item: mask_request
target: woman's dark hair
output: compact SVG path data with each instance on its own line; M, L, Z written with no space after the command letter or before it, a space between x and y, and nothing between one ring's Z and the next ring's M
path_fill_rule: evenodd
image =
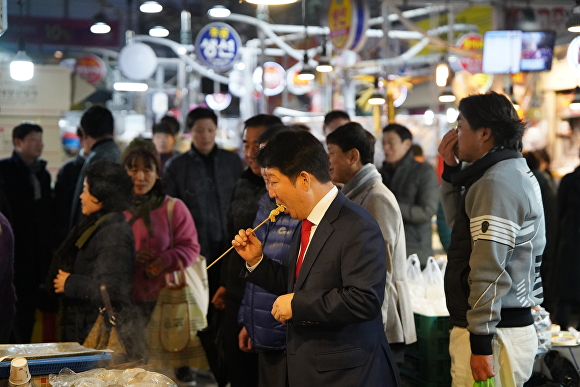
M524 159L525 159L528 166L531 171L534 171L539 169L539 165L540 165L539 161L533 152L524 152L523 155Z
M133 196L133 182L123 166L114 162L103 160L92 162L86 169L86 177L90 194L102 203L104 212L115 212L127 210L131 204Z
M145 166L153 167L159 176L160 173L160 162L159 157L154 145L150 141L139 139L134 139L128 146L122 157L122 163L125 168L129 169L137 166L138 161L141 159ZM161 179L157 179L150 192L154 192L163 196L165 195L165 188Z
M472 130L476 130L480 128L490 128L494 141L495 147L504 147L508 149L517 150L521 150L522 139L525 128L525 122L518 117L517 113L509 99L504 96L492 91L484 94L479 94L468 96L460 101L458 109L468 122Z
M257 160L260 166L266 168L275 168L279 169L281 173L289 178L292 183L295 183L298 176L302 171L312 174L320 183L326 183L330 181L330 168L327 154L322 144L309 132L303 131L283 130L270 139L265 147L258 153Z
M328 145L332 144L337 146L344 152L348 151L352 149L358 149L362 166L373 162L375 139L373 135L362 127L359 123L353 122L349 122L339 127L325 138Z

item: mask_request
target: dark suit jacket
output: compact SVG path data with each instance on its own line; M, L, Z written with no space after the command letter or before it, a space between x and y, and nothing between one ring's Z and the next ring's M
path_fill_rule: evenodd
M265 257L252 273L245 273L247 280L277 295L295 292L292 303L293 319L288 322L287 349L289 387L316 386L350 387L357 386L399 386L398 371L390 351L382 325L381 306L384 296L385 276L386 272L384 242L378 225L368 212L339 193L327 211L317 228L306 253L298 279L294 285L294 275L300 240L300 232L295 233L290 249L290 253L283 265Z

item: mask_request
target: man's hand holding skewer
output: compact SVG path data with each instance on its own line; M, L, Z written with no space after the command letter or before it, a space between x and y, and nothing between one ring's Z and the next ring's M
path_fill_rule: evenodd
M260 262L262 258L263 254L262 249L262 245L251 228L246 229L248 230L240 230L239 232L232 241L232 244L238 254L246 261L248 266L253 266Z

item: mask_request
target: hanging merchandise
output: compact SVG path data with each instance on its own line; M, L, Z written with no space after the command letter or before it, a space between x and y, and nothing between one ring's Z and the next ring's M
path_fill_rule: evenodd
M202 28L196 37L195 46L197 57L203 64L218 72L224 72L230 69L237 60L240 54L240 49L242 45L240 37L232 27L224 23L217 22L211 23Z

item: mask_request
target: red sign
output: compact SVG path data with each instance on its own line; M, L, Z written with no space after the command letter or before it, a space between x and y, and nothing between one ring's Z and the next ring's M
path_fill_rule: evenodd
M82 78L92 85L96 84L102 80L106 74L106 66L102 59L97 56L93 55L88 55L78 59L75 66L75 72Z
M483 36L479 34L475 33L469 33L459 38L456 45L457 47L468 50L483 50ZM469 72L472 74L477 74L482 72L482 55L477 56L463 57L459 57L457 61L460 68Z

